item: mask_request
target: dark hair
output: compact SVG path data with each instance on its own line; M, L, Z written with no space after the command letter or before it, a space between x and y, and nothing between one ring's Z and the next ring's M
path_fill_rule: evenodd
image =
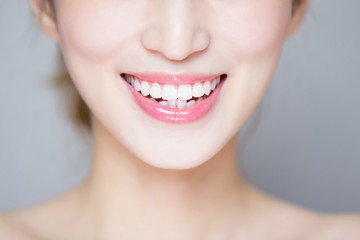
M67 108L71 117L75 120L75 123L81 127L85 127L89 132L91 129L91 115L90 111L88 107L82 98L77 91L72 81L70 76L67 71L61 54L59 54L59 63L60 69L55 78L56 86L60 86L62 88L66 91L66 98L68 106ZM301 0L292 0L292 13L294 14L298 7ZM50 2L50 6L55 14L53 0L46 0Z

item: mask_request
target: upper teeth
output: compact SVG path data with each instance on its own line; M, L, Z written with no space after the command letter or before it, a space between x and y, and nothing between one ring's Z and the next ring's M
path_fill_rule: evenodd
M188 84L180 85L176 85L166 84L162 85L158 83L150 82L144 80L140 80L133 76L125 75L126 81L134 87L136 91L140 92L144 96L150 96L156 99L171 100L184 100L184 101L192 99L194 97L196 98L209 95L220 83L220 76L216 77L214 80L201 83L199 82L192 85Z

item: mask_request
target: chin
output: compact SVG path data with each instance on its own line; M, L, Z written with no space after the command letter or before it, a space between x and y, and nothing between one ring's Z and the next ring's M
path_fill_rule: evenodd
M141 145L141 142L135 146L128 146L128 149L139 159L146 164L156 168L178 170L183 170L195 168L200 166L211 160L221 147L218 142L213 139L213 143L208 141L205 143L201 138L195 138L190 141L190 140L185 143L185 145L183 141L171 141L167 140L157 141L155 140L145 146Z
M157 168L173 170L184 170L196 168L205 163L213 157L206 151L194 151L196 152L191 151L185 152L187 153L181 152L181 153L174 151L167 151L165 152L152 154L151 156L141 156L141 160L145 163L149 165Z

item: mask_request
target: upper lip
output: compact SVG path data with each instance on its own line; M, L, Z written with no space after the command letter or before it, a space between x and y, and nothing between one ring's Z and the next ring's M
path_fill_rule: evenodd
M150 73L144 72L146 73L124 73L126 74L134 76L140 80L142 80L159 83L162 84L181 85L186 84L191 84L199 82L204 82L213 80L217 77L222 75L223 74L203 73L184 73L178 74L156 73Z

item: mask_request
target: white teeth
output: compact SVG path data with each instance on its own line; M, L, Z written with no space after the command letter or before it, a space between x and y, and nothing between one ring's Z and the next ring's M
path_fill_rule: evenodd
M172 108L176 108L177 106L177 100L169 100L168 103L168 107Z
M134 85L133 85L136 91L139 91L137 92L141 91L141 86L140 82L136 79L135 80Z
M204 92L206 95L209 95L211 91L211 85L209 81L208 81L203 84Z
M178 91L177 98L180 100L188 100L192 98L193 96L192 88L191 85L181 85L178 87Z
M150 86L148 82L144 81L142 81L141 86L141 92L143 96L148 96L150 93Z
M177 100L177 108L181 109L186 107L186 105L187 101L185 100Z
M213 91L214 91L219 84L221 80L220 75L211 81L207 81L203 83L198 82L193 85L187 84L177 86L168 84L162 85L158 83L151 82L145 81L141 81L135 77L129 75L125 75L125 80L133 86L137 92L141 92L142 96L151 96L151 100L159 103L160 105L172 108L180 108L190 107L206 98ZM164 100L159 102L154 99L161 99ZM199 99L195 100L190 101L194 97Z
M150 94L153 98L160 98L162 97L161 88L159 84L157 83L153 83L151 87Z
M200 97L204 95L204 89L201 83L196 83L193 87L193 96L196 97Z
M217 84L216 85L216 80L213 80L211 83L211 90L213 91L215 89Z
M192 106L196 103L195 100L192 100L186 103L186 107L191 107Z
M162 98L165 100L176 100L177 98L177 90L175 86L173 85L164 85L162 91Z
M168 106L168 101L160 101L159 104L166 107Z

